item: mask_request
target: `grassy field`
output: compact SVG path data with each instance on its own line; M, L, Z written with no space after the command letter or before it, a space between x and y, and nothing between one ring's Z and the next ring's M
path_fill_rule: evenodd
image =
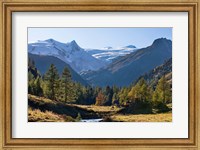
M98 114L91 110L88 110L83 108L60 102L51 100L43 97L40 97L28 94L28 104L29 108L28 113L28 121L32 122L35 121L42 121L46 122L47 121L51 122L62 121L71 122L78 121L77 118L80 113L81 117L85 119L90 118L99 118Z
M77 120L78 113L80 115L82 119L93 119L102 118L104 122L105 121L110 122L171 122L172 120L172 112L153 114L126 114L120 113L123 108L124 107L108 106L104 106L86 105L66 104L54 101L51 100L46 98L34 96L35 95L28 95L29 99L28 100L29 105L28 114L28 121L33 122L70 122L79 121L81 120ZM171 105L167 107L172 107Z
M141 114L137 115L131 114L127 115L117 114L113 115L109 118L111 118L111 120L121 122L172 122L172 113L170 112L171 113L167 113L153 114Z
M74 106L88 110L91 110L98 113L108 113L117 112L121 110L122 108L117 107L113 106L103 106L89 105L77 105L71 104Z
M29 122L65 122L66 120L65 121L65 116L56 114L51 111L47 111L43 112L41 110L37 109L35 109L29 108L28 111L28 118Z

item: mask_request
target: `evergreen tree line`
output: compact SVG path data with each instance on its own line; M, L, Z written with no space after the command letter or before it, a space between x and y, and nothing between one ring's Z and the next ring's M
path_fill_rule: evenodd
M69 70L66 66L60 76L55 66L56 65L51 64L51 65L47 72L42 76L39 75L35 77L32 72L30 68L37 71L33 62L29 67L29 72L28 76L29 80L28 85L28 93L36 95L45 97L50 99L67 103L71 103L91 105L92 104L106 106L114 105L121 106L127 106L133 103L139 102L143 104L151 104L152 107L156 108L161 109L165 108L167 103L171 103L172 96L171 92L171 88L164 75L158 82L155 89L149 86L147 82L142 78L135 84L128 87L107 86L103 88L99 87L84 86L79 83L72 81L72 77Z

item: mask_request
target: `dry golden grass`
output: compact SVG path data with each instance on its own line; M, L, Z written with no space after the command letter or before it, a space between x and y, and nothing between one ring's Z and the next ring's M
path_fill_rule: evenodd
M38 109L33 109L29 108L28 111L28 118L29 122L63 122L65 121L65 117L61 115L56 114L50 111L47 111L43 112Z
M113 106L103 106L89 105L73 105L87 110L91 110L98 113L114 112L117 112L123 108L121 108Z
M113 115L110 117L113 121L126 122L172 122L172 113L170 112L168 113L152 114L140 114L136 115L132 114L128 115L117 114Z
M50 103L55 104L55 101L53 101L47 98L43 97L36 96L34 95L28 94L28 98L34 100L34 101L38 101L39 102L40 101L44 103Z

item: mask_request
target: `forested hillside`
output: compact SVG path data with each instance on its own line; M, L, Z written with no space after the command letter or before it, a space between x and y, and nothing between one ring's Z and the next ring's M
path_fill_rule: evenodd
M66 115L65 110L68 107L62 106L63 111L60 112L61 107L57 107L57 106L62 105L70 104L89 105L104 106L108 106L112 108L117 107L122 108L114 113L122 114L149 114L156 113L167 112L171 110L168 106L169 103L171 103L171 89L170 85L165 76L166 75L161 76L157 83L154 87L142 77L137 83L133 84L128 87L123 87L111 86L107 85L105 88L99 87L85 86L73 81L69 70L66 66L60 76L56 68L52 63L47 71L42 77L39 73L34 65L35 63L29 59L30 63L28 68L29 72L28 93L32 95L39 96L42 103L33 101L33 98L29 100L30 113L36 109L42 112L49 111L53 111L47 108L53 108L54 112L59 114L52 114L56 116L64 114ZM54 104L55 103L57 108L48 104L43 100L47 98L51 100ZM104 114L105 121L113 120ZM69 115L73 118L70 120L75 120L77 116L77 112L75 115ZM103 117L102 114L99 116ZM32 117L32 121L34 120Z
M29 59L33 61L36 64L34 64L36 68L37 68L41 75L44 75L47 71L48 70L50 65L53 64L55 65L59 74L62 74L63 69L66 67L68 68L72 76L72 80L80 83L84 85L88 85L88 83L76 72L69 66L71 65L69 65L63 61L53 56L38 55L29 53L28 55Z
M155 89L159 79L163 76L165 76L165 77L167 81L170 85L172 88L172 58L170 58L170 59L164 62L165 63L157 67L146 73L138 78L139 79L134 82L138 83L136 82L141 79L142 78L143 78L147 81L149 85Z

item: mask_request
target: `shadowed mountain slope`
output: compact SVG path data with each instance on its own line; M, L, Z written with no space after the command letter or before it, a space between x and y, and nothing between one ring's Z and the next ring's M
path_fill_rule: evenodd
M137 51L119 58L105 68L101 69L98 71L92 71L82 74L82 77L88 81L91 85L95 85L102 86L110 85L127 86L133 82L142 75L147 72L162 64L167 60L172 57L172 41L165 38L159 38L161 39L156 39L151 46L137 50Z

